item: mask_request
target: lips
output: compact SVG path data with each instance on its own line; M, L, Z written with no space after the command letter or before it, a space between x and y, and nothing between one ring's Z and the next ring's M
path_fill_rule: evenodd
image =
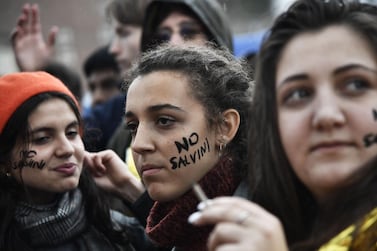
M354 143L347 141L326 141L328 142L323 142L316 144L315 144L311 147L310 148L310 152L320 151L330 151L346 147L354 147L355 145Z
M144 166L143 164L140 171L142 176L147 176L155 174L159 172L162 168L154 165L145 164Z
M60 165L54 168L53 170L57 172L59 172L66 175L73 175L77 167L77 165L73 163L65 163L67 164Z

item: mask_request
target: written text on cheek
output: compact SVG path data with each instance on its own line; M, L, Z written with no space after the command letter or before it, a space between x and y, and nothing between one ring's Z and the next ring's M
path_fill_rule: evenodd
M178 168L185 167L191 164L194 164L203 157L206 153L210 152L210 146L207 138L205 138L205 140L202 145L195 149L194 151L190 152L188 151L194 148L193 146L197 145L199 140L199 138L198 134L194 132L187 139L186 137L182 138L183 142L184 143L178 142L176 141L175 143L177 147L178 151L178 153L182 153L182 148L188 152L186 154L177 156L170 158L170 163L172 164L171 168L174 170Z

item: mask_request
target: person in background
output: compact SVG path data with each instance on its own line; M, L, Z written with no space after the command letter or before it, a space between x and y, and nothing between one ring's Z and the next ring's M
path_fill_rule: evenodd
M216 0L196 0L192 1L186 0L152 0L146 10L141 41L141 49L143 52L154 48L158 45L165 42L178 45L187 44L204 44L208 41L213 43L220 47L224 47L233 52L233 43L232 34L229 21L224 11L220 5Z
M0 245L1 251L26 250L70 250L74 251L113 250L155 250L151 243L144 234L144 228L134 219L110 210L105 198L95 184L92 177L84 166L84 162L93 167L103 164L96 161L94 156L86 152L81 138L82 124L78 103L74 96L60 80L45 72L23 72L8 74L0 77L0 98L3 102L0 108ZM112 154L100 153L107 156Z
M140 53L140 45L141 29L144 16L144 8L149 0L132 1L134 0L112 0L108 5L106 9L106 14L114 30L114 36L109 46L109 51L114 57L118 65L122 78L131 67L132 62L138 58ZM125 96L121 94L96 107L85 119L87 125L86 130L87 133L85 138L87 143L86 145L90 151L97 151L107 149L110 139L116 130L122 123L124 116L124 110Z
M249 171L250 201L233 198L217 198L188 219L197 226L216 225L208 243L209 250L252 250L318 250L322 251L339 250L376 250L377 209L377 198L375 194L377 183L376 107L377 103L377 6L355 1L331 0L298 0L276 19L259 53L257 61L256 84L253 100L249 144L250 162Z
M124 109L122 105L124 102L124 95L120 93L121 77L119 67L113 55L108 52L108 46L102 46L91 53L85 61L83 67L87 82L88 87L92 101L92 105L90 109L85 112L82 116L85 123L84 143L88 151L97 151L106 149L107 140L112 134L114 129L120 122L124 113Z
M145 13L145 8L149 1L150 0L141 0L137 1L127 0L113 0L107 5L106 12L107 16L113 28L114 35L109 48L109 52L114 55L123 76L125 76L135 60L139 58L140 52L140 42L142 31L142 25Z
M94 51L88 56L84 62L83 67L83 71L85 75L87 81L87 85L91 96L93 106L103 103L116 96L120 94L120 88L121 82L120 71L118 65L113 56L109 52L108 46L101 46Z

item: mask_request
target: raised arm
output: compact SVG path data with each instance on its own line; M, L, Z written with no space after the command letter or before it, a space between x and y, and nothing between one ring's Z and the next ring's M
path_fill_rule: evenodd
M55 41L58 30L56 26L52 27L49 32L47 42L43 38L40 19L39 8L37 4L32 4L26 3L23 7L20 15L18 18L16 26L12 31L11 38L12 45L17 65L21 71L32 71L39 70L49 62L53 56Z

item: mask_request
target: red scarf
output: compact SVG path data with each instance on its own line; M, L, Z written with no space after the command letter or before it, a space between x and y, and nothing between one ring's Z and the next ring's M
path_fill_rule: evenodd
M203 251L207 250L207 239L214 226L198 227L192 225L187 222L189 215L196 211L196 208L199 202L194 193L190 190L178 199L170 202L156 202L151 210L147 221L146 232L151 239L158 245L164 247L170 247L174 246L181 250L188 250ZM218 164L213 168L201 179L199 183L206 194L210 198L221 196L231 196L234 192L239 184L240 180L234 173L233 161L229 158L225 157L220 160Z

